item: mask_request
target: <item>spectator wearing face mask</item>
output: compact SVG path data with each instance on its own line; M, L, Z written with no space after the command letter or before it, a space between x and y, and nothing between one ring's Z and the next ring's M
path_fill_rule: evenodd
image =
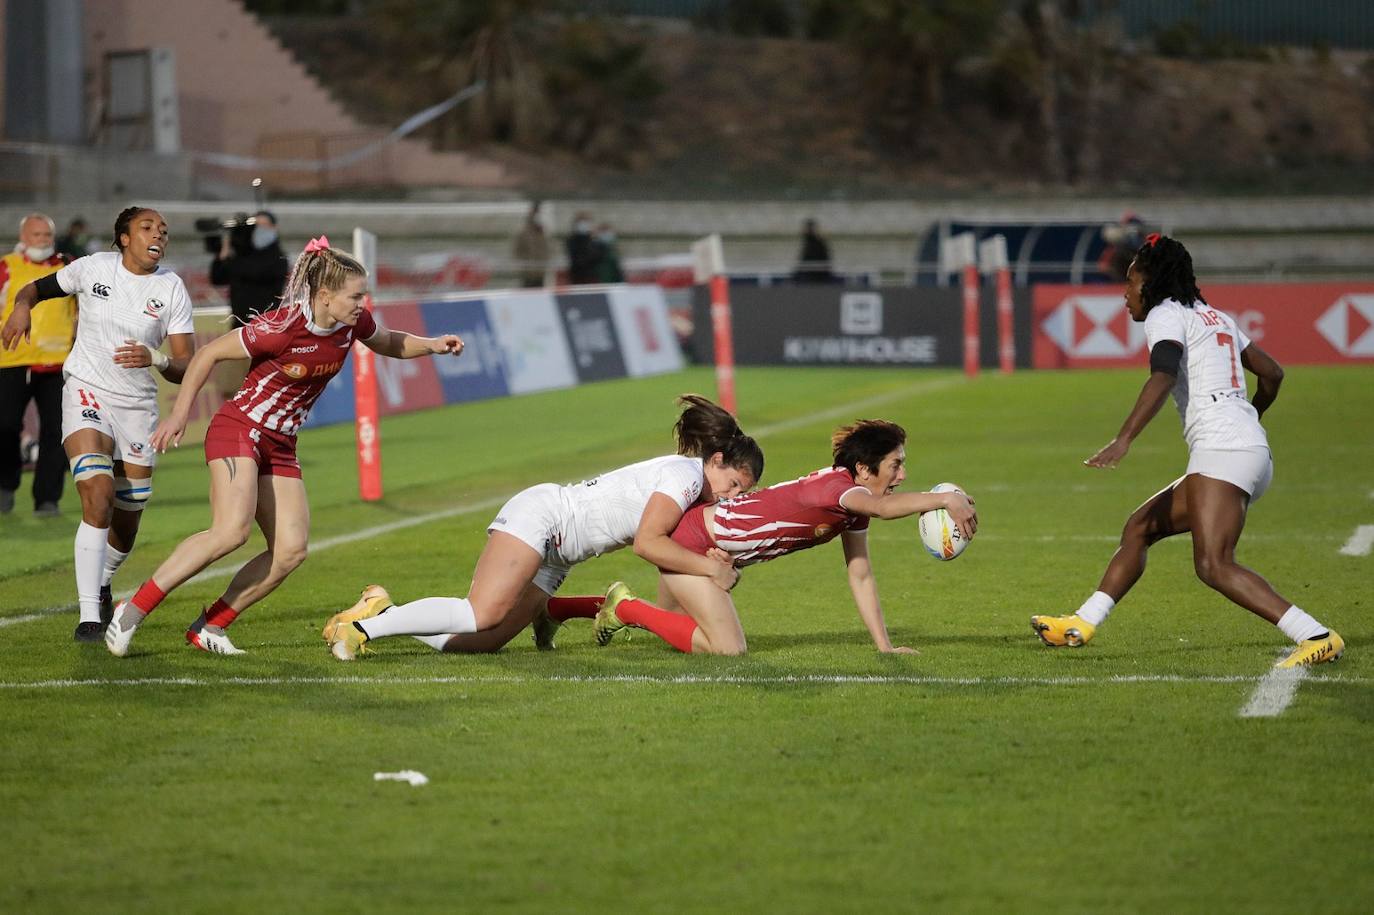
M250 225L245 225L223 236L219 253L210 266L210 282L216 285L228 285L234 327L245 326L255 316L273 308L281 296L289 270L289 265L280 245L275 217L270 211L262 210L254 214Z
M568 261L568 282L573 285L600 283L597 271L597 264L600 252L592 231L592 223L589 214L579 211L574 220L571 233L566 240L566 250Z
M594 239L597 255L595 265L595 270L598 283L607 284L624 282L624 276L616 243L616 235L610 223L601 223L595 230Z
M63 364L73 345L76 323L76 302L72 296L43 300L31 309L31 331L11 349L0 347L0 515L14 510L22 469L20 442L24 414L30 401L36 403L39 425L39 448L32 489L36 517L57 517L68 464L62 445L62 414ZM68 261L54 250L54 224L48 216L34 212L21 220L19 242L14 251L0 259L0 325L10 317L18 292L27 285L62 269Z

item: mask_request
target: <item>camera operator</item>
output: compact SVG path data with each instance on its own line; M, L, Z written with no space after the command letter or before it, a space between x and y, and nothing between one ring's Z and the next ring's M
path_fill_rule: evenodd
M289 263L280 246L275 217L270 211L260 210L250 218L235 220L225 226L229 231L221 231L219 249L210 266L210 282L215 285L228 285L234 327L246 325L254 315L268 310L276 304L282 293L289 270Z

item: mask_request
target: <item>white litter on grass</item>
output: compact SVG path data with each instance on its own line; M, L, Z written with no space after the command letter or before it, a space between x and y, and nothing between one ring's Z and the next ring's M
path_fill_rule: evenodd
M374 781L406 781L413 787L428 784L429 780L424 774L414 770L404 770L396 772L374 772Z
M1369 555L1374 547L1374 525L1359 525L1340 550L1340 554L1350 556L1360 556Z

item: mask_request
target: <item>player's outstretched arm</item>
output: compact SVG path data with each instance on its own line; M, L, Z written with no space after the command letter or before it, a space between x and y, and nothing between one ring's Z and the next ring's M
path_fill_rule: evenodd
M418 336L405 332L382 328L369 339L362 341L364 345L380 355L396 358L409 359L430 355L450 354L456 356L462 353L464 344L461 338L453 334L447 334L432 338Z
M922 492L888 493L876 496L868 492L855 490L845 494L841 503L842 507L853 513L887 520L897 519L938 509L946 509L964 537L971 538L977 531L977 517L974 500L961 492L953 491L936 493Z
M860 617L880 652L913 654L918 653L914 648L893 645L887 629L868 552L866 533L845 532L841 536L849 585Z
M198 394L218 362L248 358L249 354L243 344L240 330L236 330L219 337L193 355L184 372L180 390L170 413L162 419L150 439L150 444L157 452L165 452L168 446L178 446L189 419L191 409Z
M1154 370L1144 385L1132 410L1115 438L1105 446L1083 462L1087 466L1097 468L1113 468L1125 457L1134 439L1157 414L1167 398L1170 390L1174 384L1177 372L1171 373L1161 370Z
M1242 366L1257 376L1256 392L1252 400L1252 405L1261 417L1277 398L1280 386L1284 377L1284 371L1277 361L1252 342L1241 353Z

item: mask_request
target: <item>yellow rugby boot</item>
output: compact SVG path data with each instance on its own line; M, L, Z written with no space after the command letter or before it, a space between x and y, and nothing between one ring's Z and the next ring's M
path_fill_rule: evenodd
M617 580L608 588L605 599L594 620L594 632L597 645L603 647L609 644L615 633L627 626L616 613L617 607L622 601L635 598L626 584Z
M1343 639L1335 631L1329 631L1323 636L1303 641L1288 655L1276 664L1276 668L1292 668L1308 666L1336 661L1342 656L1345 646Z
M322 636L326 642L332 642L339 627L360 620L371 618L394 605L394 603L385 588L377 584L365 586L358 602L348 609L332 616L322 630Z
M1045 645L1052 647L1081 647L1093 637L1096 627L1075 615L1064 616L1032 615L1031 620L1032 630L1037 634Z
M336 628L334 636L330 642L330 649L333 656L342 661L353 661L365 654L372 654L371 650L365 646L369 638L363 630L353 621Z

